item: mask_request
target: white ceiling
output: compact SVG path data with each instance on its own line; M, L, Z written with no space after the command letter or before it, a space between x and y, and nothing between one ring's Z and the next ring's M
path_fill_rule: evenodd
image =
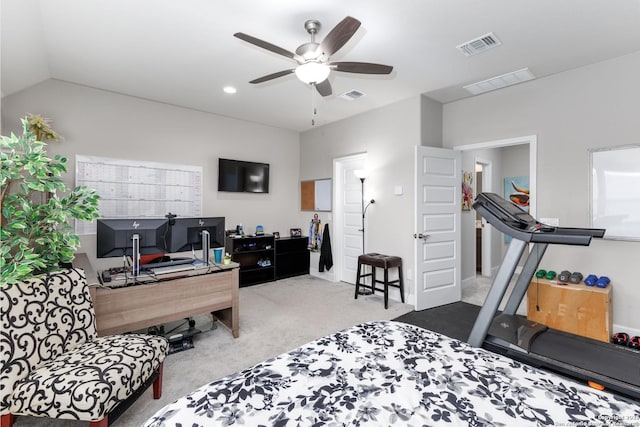
M1 0L1 95L10 95L42 81L51 78L225 116L301 131L311 128L312 106L317 105L316 127L423 93L443 103L469 96L461 86L527 67L538 78L640 50L640 0L227 0ZM251 79L295 66L295 62L232 37L235 32L243 32L292 51L310 38L302 26L307 19L318 19L323 25L316 41L320 41L332 27L349 14L363 22L356 35L331 59L382 63L395 66L390 76L370 76L333 72L330 78L334 95L323 99L291 75L258 85L248 84ZM498 48L467 58L455 46L492 31L503 42ZM367 94L354 102L341 99L338 95L354 89ZM223 93L222 88L231 84L239 90L234 96Z

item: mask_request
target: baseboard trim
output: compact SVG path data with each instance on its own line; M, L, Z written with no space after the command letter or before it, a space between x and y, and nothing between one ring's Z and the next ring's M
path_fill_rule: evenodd
M310 268L309 274L312 276L320 278L332 282L336 282L335 277L335 275L333 271L327 272L320 272L316 269Z

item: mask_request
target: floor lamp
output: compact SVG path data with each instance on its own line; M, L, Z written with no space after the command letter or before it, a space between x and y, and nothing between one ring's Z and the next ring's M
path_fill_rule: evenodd
M362 228L358 231L362 231L362 253L365 254L365 219L366 211L370 205L375 203L375 199L371 199L365 206L364 189L364 183L368 175L368 171L360 169L354 170L354 171L355 176L360 179L361 183L361 205L362 219L361 226ZM358 294L361 295L368 295L373 294L371 290L364 288L360 288ZM376 285L373 282L372 287Z

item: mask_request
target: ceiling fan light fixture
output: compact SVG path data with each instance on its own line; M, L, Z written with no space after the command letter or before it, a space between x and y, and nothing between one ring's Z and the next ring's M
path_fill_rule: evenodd
M322 82L327 79L330 73L330 68L328 65L315 61L310 61L300 65L295 69L295 73L298 78L303 82L307 84L313 84Z
M302 58L306 62L313 61L317 61L321 55L319 43L311 42L310 43L306 43L300 46L296 50L296 54Z
M353 17L347 16L335 26L328 33L320 43L315 42L315 38L321 26L319 21L313 20L306 21L304 26L312 40L299 46L294 53L268 42L241 32L235 33L234 36L253 45L297 62L295 67L262 76L249 82L251 84L262 83L295 73L299 80L309 85L313 85L318 93L323 97L331 96L333 92L331 84L328 79L331 71L350 73L379 75L384 74L391 74L393 66L373 63L345 61L335 62L329 62L331 57L350 41L361 26L361 22Z

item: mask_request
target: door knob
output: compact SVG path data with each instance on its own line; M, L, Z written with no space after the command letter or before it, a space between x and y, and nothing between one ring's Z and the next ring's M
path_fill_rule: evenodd
M424 234L420 233L418 234L414 234L413 237L425 240L430 236L428 234Z

